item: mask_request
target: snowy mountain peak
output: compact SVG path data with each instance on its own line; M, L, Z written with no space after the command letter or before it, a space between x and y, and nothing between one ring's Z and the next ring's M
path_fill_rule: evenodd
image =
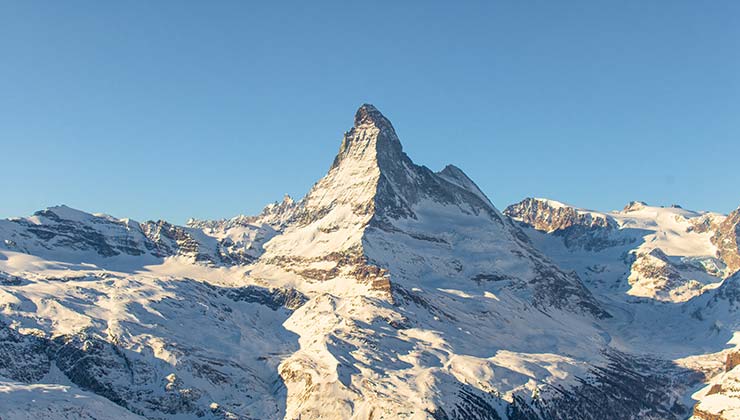
M357 110L354 120L354 125L345 135L338 154L331 169L337 168L341 163L356 164L362 162L370 163L374 166L386 166L403 160L402 146L390 121L372 105L364 104Z
M622 210L623 213L642 210L643 209L649 205L646 202L642 201L632 201L626 205Z
M574 207L558 201L541 198L526 198L520 202L509 206L503 211L506 215L517 221L533 227L538 230L548 232L563 231L567 229L575 229L581 234L583 229L613 229L617 227L615 220L608 215L590 210Z
M94 215L70 207L66 205L62 204L56 206L52 206L34 213L34 216L58 220L62 220L79 221L91 219Z
M320 281L329 288L327 281L336 279L343 287L355 283L380 287L386 294L391 291L389 280L398 288L417 289L421 281L428 282L427 287L450 287L479 292L481 288L521 292L524 288L539 306L568 307L579 312L585 311L602 316L603 312L579 282L551 265L525 243L521 232L507 220L463 171L451 165L437 173L415 163L402 151L400 142L390 122L372 105L363 105L357 112L354 125L345 135L339 152L330 170L299 203L293 219L283 232L265 244L266 251L251 274L265 278L280 269L281 276L294 283ZM295 270L307 260L313 262L309 269ZM331 293L338 293L335 285Z
M374 106L370 104L362 104L355 113L354 126L357 127L370 124L377 126L390 126L392 127L390 121Z

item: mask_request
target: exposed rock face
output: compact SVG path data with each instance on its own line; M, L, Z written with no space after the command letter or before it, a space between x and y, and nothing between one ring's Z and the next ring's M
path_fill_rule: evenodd
M734 272L740 270L740 207L729 214L725 220L720 223L711 241L717 246L719 257L725 262L730 272Z
M731 420L740 417L740 368L737 363L740 361L739 353L733 351L727 355L727 359L724 372L712 379L708 390L703 398L694 407L692 420Z
M49 372L49 359L45 352L45 345L44 340L33 334L21 334L17 330L12 328L0 319L0 376L21 382L32 383L40 380Z
M719 217L715 214L709 213L696 218L691 219L690 222L691 225L687 228L687 232L699 232L697 233L713 232L718 229L719 225L726 217L722 216Z
M725 371L728 372L732 370L737 366L740 365L740 352L731 352L727 354L725 365Z
M549 232L564 230L573 226L581 226L589 228L617 229L617 222L612 218L603 214L581 210L550 200L531 198L526 198L520 202L509 206L504 210L504 214L542 231Z
M140 256L148 251L144 245L147 241L139 223L126 220L120 220L107 216L95 216L75 210L65 206L57 206L35 213L32 217L23 219L18 218L0 221L0 230L4 239L5 248L22 252L38 254L47 251L62 250L66 252L89 252L105 257L123 255Z
M204 246L194 236L197 232L189 231L185 228L160 220L157 222L148 222L142 225L142 230L148 240L143 244L154 256L162 258L172 256L181 256L192 259L197 262L201 262L214 264L218 262L213 252L215 249L215 241L210 241L214 249L212 250L203 250Z
M604 214L575 208L555 201L535 198L527 198L520 202L509 206L504 210L504 214L521 223L535 229L562 237L567 247L572 248L582 248L589 251L597 251L635 241L633 237L616 237L613 233L620 228L614 218Z
M677 302L683 302L701 294L705 284L697 280L707 277L705 267L673 262L660 248L655 248L646 252L637 252L634 261L631 266L628 281L632 288L631 295L651 297L656 299Z
M703 376L699 373L677 368L670 363L662 360L631 356L616 352L610 352L607 356L610 361L607 365L593 369L586 377L580 379L581 384L569 393L557 388L545 388L541 393L541 397L531 403L517 402L510 411L510 419L537 419L536 413L543 413L541 418L569 420L587 420L597 418L619 419L628 420L636 418L634 413L640 413L639 418L656 420L675 418L684 418L691 412L691 408L684 405L681 400L681 395L671 386L671 382L679 386L698 383Z
M675 205L668 208L649 206L643 202L631 202L620 212L603 213L573 207L551 200L530 198L508 207L504 212L528 231L541 232L556 241L543 239L534 234L531 238L544 253L574 270L591 285L610 288L628 288L628 294L664 301L684 302L717 285L729 272L724 262L719 258L712 235L726 217L717 214L692 212Z
M285 308L290 310L294 310L305 304L308 299L306 296L294 289L279 288L275 289L268 289L252 286L239 287L241 288L228 289L224 294L229 298L237 302L242 301L264 305L274 310Z
M214 222L199 224L193 221L193 227L181 227L162 220L141 223L127 219L118 219L105 215L93 215L62 206L52 207L38 212L29 218L19 218L0 221L0 234L6 239L0 244L0 248L35 255L48 256L73 261L92 258L113 259L120 257L140 257L142 261L172 257L181 257L197 263L216 265L236 265L247 264L255 260L262 253L261 244L273 236L275 229L266 220L279 225L283 212L287 213L290 204L282 203L281 205L267 206L263 218L251 218L252 223L239 218L218 224Z

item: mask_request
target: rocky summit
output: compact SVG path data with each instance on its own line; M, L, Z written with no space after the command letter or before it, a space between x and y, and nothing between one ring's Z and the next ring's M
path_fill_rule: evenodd
M414 163L405 152L392 123L373 105L360 106L329 170L300 201L288 197L269 205L258 215L219 220L190 220L186 227L159 220L142 222L55 206L26 217L0 220L0 419L68 418L175 419L449 419L740 419L740 311L740 209L728 215L632 202L619 212L597 212L547 199L529 198L500 211L462 170L450 164L438 173Z

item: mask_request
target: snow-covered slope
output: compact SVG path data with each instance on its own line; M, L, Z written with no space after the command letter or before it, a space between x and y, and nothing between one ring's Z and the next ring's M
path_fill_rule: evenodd
M266 207L260 215L212 221L191 220L185 228L162 221L142 223L60 207L49 208L30 217L0 221L0 374L8 392L0 392L0 417L22 418L27 398L36 398L71 418L100 418L108 400L112 417L166 419L595 419L678 419L688 417L705 373L719 373L717 363L734 325L734 288L718 282L731 264L705 254L716 249L713 230L725 217L679 213L657 219L636 207L622 217L577 209L555 202L529 204L554 210L550 218L523 208L519 213L543 232L523 227L500 212L463 171L451 165L437 173L416 164L405 154L392 124L372 105L361 106L328 173L298 202L288 198ZM620 270L639 262L613 258L628 249L649 252L646 261L668 273L665 286L655 287L655 296L671 302L686 281L670 277L716 262L717 273L704 269L702 300L663 311L605 294L619 278L627 284L615 287L622 292L633 290ZM677 333L635 326L645 321L689 325ZM671 233L685 224L693 228L689 245L678 243ZM698 263L673 258L686 245ZM654 235L653 248L640 248L645 235ZM68 394L84 396L69 403ZM593 275L603 265L604 278Z
M719 229L726 217L715 213L702 213L685 210L676 206L667 208L649 206L641 202L632 202L619 212L603 213L574 207L550 200L529 198L506 208L505 213L520 224L538 248L565 268L576 271L583 280L593 288L626 290L628 295L675 302L685 301L717 286L722 279L734 272L734 259L729 238L725 246L727 250L723 255L716 246ZM726 227L720 232L730 232L730 228Z
M518 222L535 246L565 269L574 270L616 317L602 324L612 337L619 341L612 343L623 351L655 354L674 361L677 366L702 373L708 384L692 396L699 401L694 412L695 419L719 420L739 417L740 395L736 391L736 372L728 360L740 360L740 320L737 257L738 210L726 216L715 213L694 212L675 206L667 208L650 206L642 202L632 202L619 212L603 213L581 209L545 199L526 199L507 208L504 212ZM603 219L606 223L592 223Z
M4 380L0 379L0 399L3 403L0 407L0 418L12 420L64 419L75 420L117 419L124 420L144 420L144 417L133 414L110 401L98 395L80 390L76 387L56 384L27 384Z
M269 204L259 216L238 216L229 220L211 221L190 220L187 227L178 226L161 220L142 223L129 219L119 219L103 214L90 214L61 205L38 211L31 217L0 220L0 248L71 263L95 263L114 268L160 263L168 257L179 257L193 262L215 266L228 266L248 264L260 256L263 251L262 246L282 228L296 206L292 199L286 196L282 202Z

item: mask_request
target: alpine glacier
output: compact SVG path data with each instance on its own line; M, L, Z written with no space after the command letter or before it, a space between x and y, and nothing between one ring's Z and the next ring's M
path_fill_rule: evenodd
M390 121L371 105L361 105L330 169L298 202L288 197L266 207L260 215L220 220L191 220L183 227L164 221L140 222L55 206L26 217L0 220L0 418L295 419L700 419L740 419L740 273L740 208L729 215L656 207L635 201L619 212L603 213L544 199L527 199L500 212L463 171L451 165L436 173L408 158Z

